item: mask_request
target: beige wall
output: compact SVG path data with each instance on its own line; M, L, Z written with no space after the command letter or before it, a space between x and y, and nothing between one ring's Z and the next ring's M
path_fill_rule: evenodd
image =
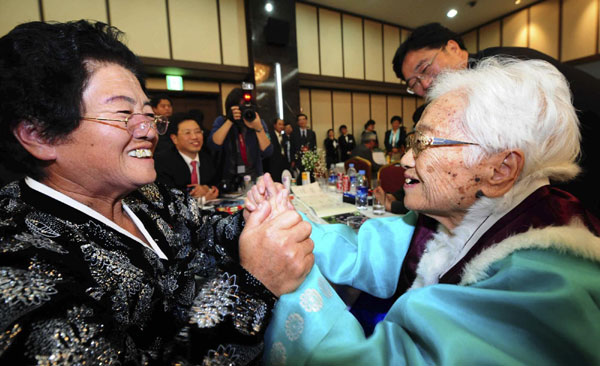
M321 75L343 77L342 47L341 14L327 9L319 9L319 35Z
M369 119L375 120L376 124L375 128L382 148L385 132L390 128L389 119L395 115L403 116L404 124L408 129L412 128L412 117L417 105L423 104L423 99L410 96L388 95L372 93L337 91L301 88L300 93L301 106L304 113L308 115L311 128L316 132L318 146L322 148L322 143L325 138L327 129L333 128L337 137L339 127L343 124L348 126L349 131L359 140L365 123Z

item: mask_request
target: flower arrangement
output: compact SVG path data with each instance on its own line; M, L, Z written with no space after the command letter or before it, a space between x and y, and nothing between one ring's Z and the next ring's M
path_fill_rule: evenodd
M327 175L327 169L325 161L325 151L321 149L315 150L307 150L299 152L300 156L300 160L303 167L305 171L312 172L316 178L319 177L323 177Z

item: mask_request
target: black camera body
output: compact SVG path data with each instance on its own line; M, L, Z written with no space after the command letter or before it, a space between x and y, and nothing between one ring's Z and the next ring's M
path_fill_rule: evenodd
M240 110L242 115L242 117L245 121L250 122L254 121L256 118L256 112L255 107L252 103L252 101L247 101L245 100L243 105L240 106Z
M254 86L252 83L243 82L242 85L243 95L241 104L239 105L240 111L242 115L242 120L234 120L232 112L228 110L227 115L228 119L230 120L240 129L243 125L243 120L249 123L256 119L256 107L252 93Z

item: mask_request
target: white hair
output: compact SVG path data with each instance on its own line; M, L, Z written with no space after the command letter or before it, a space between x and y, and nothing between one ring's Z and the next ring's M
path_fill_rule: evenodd
M480 61L474 68L441 73L428 93L428 99L432 100L449 93L457 93L465 98L466 104L462 120L462 126L457 126L469 138L481 146L465 149L467 165L474 164L486 155L510 149L521 149L525 156L525 164L519 180L527 179L549 178L559 182L573 179L581 171L576 162L580 150L579 122L572 104L570 89L564 76L550 63L540 60L521 60L503 57L491 57Z

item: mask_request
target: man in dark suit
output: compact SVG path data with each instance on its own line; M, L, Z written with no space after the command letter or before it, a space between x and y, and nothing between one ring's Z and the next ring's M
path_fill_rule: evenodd
M348 133L347 125L341 125L339 128L340 135L338 139L338 142L340 146L341 160L345 161L351 157L353 149L357 146L353 135Z
M283 171L290 168L290 165L287 158L286 149L286 142L284 136L284 124L283 120L276 118L273 124L273 129L269 131L271 143L273 146L273 153L266 161L267 171L270 173L274 181L281 182L281 175Z
M218 198L218 189L212 185L216 176L212 156L202 150L204 136L198 122L188 115L177 115L172 118L170 129L170 137L174 147L155 156L155 168L157 172L157 181L182 190L188 190L193 197L204 197L208 200Z
M292 136L292 145L294 148L294 158L296 162L296 166L302 171L303 170L300 159L301 158L300 153L305 151L312 150L316 150L317 147L316 142L316 134L312 130L308 128L308 120L306 114L297 114L297 121L298 129L293 131Z
M373 150L376 144L376 135L371 132L367 132L362 134L361 139L361 143L354 148L352 152L352 156L357 156L365 159L371 162L371 170L375 175L382 165L377 164L373 159Z

